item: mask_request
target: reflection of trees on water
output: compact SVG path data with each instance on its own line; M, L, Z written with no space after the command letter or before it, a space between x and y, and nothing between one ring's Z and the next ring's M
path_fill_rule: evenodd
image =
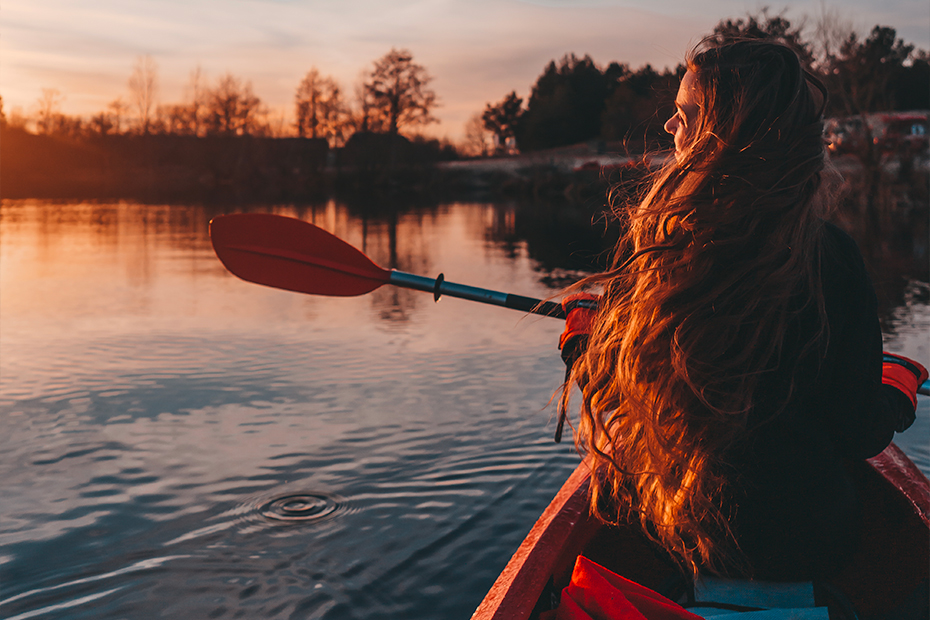
M420 275L429 273L432 268L429 249L424 234L424 219L433 216L434 207L376 196L351 198L345 201L330 200L298 204L256 205L237 210L257 212L269 212L305 220L325 229L359 250L382 268L399 270ZM379 319L391 324L401 324L409 321L414 308L428 298L419 292L392 286L383 286L368 294Z
M330 200L298 204L220 206L214 205L149 205L138 203L61 203L61 208L55 208L55 202L39 201L41 208L26 210L7 208L3 211L4 231L14 231L34 225L43 241L40 245L56 256L62 252L60 246L77 236L89 238L90 244L107 246L128 245L133 249L134 257L130 264L133 280L147 283L151 278L153 241L190 252L192 269L205 252L212 254L207 225L213 217L232 212L262 212L297 218L320 226L360 250L381 267L426 275L433 269L425 232L426 218L432 217L433 210L404 210L396 206L379 211L371 202L361 209L351 209L344 203ZM389 323L404 323L410 320L412 309L430 298L421 293L391 286L383 286L370 294L370 301L379 318ZM218 260L214 267L222 270Z
M429 250L424 239L423 218L429 215L429 210L413 208L388 199L372 197L368 199L356 199L343 203L347 211L360 227L362 237L359 249L381 267L417 274L426 274L431 268ZM410 320L411 313L422 293L392 286L383 286L372 293L372 307L377 309L379 318L390 323L405 323Z
M516 257L520 247L525 245L530 258L535 261L543 283L555 288L569 284L585 273L599 271L607 266L610 251L616 242L619 230L615 222L610 222L605 214L606 206L589 207L566 203L549 203L545 202L511 203L493 205L493 219L486 228L486 239L497 244L511 257Z
M381 267L419 274L426 273L430 267L429 251L424 242L422 212L416 209L404 208L399 204L386 199L373 197L369 199L358 198L344 202L335 200L297 205L278 206L270 208L257 207L251 210L264 210L309 221L327 230L359 250ZM383 286L369 294L372 306L382 320L391 323L404 323L408 321L421 293L391 286Z
M210 247L206 232L209 216L202 208L164 204L144 205L128 202L111 203L29 200L5 200L2 204L2 236L20 242L35 236L36 262L46 274L60 275L59 270L80 270L87 248L114 257L122 255L128 284L145 291L154 281L153 262L161 247L166 246L172 249L179 265L186 264L193 274L198 273L197 260Z
M396 287L386 287L381 289L382 294L376 296L374 302L379 309L379 316L382 320L405 323L409 320L409 312L414 302L410 291ZM387 262L380 265L386 268L410 271L409 267L405 269L401 267L401 262L398 252L398 213L393 209L383 223L383 228L386 229L388 250ZM364 230L368 231L368 221L367 217L363 219ZM367 247L367 232L364 240Z

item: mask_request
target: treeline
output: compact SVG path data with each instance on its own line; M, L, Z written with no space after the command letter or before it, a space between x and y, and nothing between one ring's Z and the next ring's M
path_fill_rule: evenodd
M525 152L574 144L595 139L626 142L628 150L641 152L667 140L662 126L673 111L671 107L684 66L658 71L648 64L634 71L628 64L612 62L602 69L589 56L579 57L571 54L548 64L531 89L525 104L514 90L497 103L488 103L484 111L470 120L467 137L471 150L483 154ZM765 11L758 15L720 21L710 37L718 42L742 38L775 38L795 49L807 68L822 79L830 94L828 116L844 116L894 110L930 109L930 57L926 50L919 50L897 37L895 29L876 25L867 37L861 38L837 15L824 11L809 37L782 14L772 15Z
M167 135L205 137L220 136L290 137L324 139L332 147L342 147L354 133L393 133L436 122L432 113L439 100L429 85L433 78L422 65L415 62L408 50L392 49L373 64L356 86L354 98L347 97L335 79L311 67L295 89L293 122L272 113L254 92L251 83L228 73L209 84L199 67L191 72L184 101L177 103L158 105L158 67L149 55L137 59L127 83L129 92L128 101L119 96L103 110L87 118L63 114L60 109L65 97L56 89L44 89L34 108L34 117L27 117L18 111L7 116L0 101L0 124L11 128L30 129L40 135L55 135L77 139L117 135Z
M312 67L295 89L293 124L273 115L254 93L251 84L228 73L209 85L198 69L192 73L184 102L157 106L158 71L151 57L139 57L128 81L130 99L117 98L104 110L86 119L61 114L62 95L55 89L44 89L31 120L16 112L6 117L0 98L0 147L4 164L0 170L0 188L4 197L110 197L179 198L220 193L252 198L276 199L312 197L339 187L396 185L402 168L457 158L455 147L442 140L402 136L400 132L436 121L431 112L439 101L429 85L432 78L407 50L393 49L375 62L357 88L354 102L345 97L335 80Z
M145 200L314 200L337 191L422 191L424 184L436 182L431 175L435 161L455 158L457 154L434 140L382 133L356 132L340 149L331 149L324 138L274 137L247 135L226 135L118 134L71 139L56 135L38 135L16 127L0 128L0 198L133 198Z

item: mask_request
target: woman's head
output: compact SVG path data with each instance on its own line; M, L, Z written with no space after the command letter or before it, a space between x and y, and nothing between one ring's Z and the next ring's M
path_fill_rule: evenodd
M675 156L680 160L687 151L693 138L695 126L699 123L703 100L702 93L698 88L697 75L693 70L688 70L682 78L676 98L674 102L676 111L674 115L666 121L664 127L666 131L674 136Z
M592 509L606 519L619 518L604 511L604 495L640 516L650 533L688 567L707 566L731 569L739 563L725 516L719 509L729 484L727 454L752 428L752 417L762 409L773 415L790 399L794 383L778 387L782 399L760 396L764 379L794 362L780 352L800 308L815 311L824 325L818 266L820 229L826 204L821 189L825 157L821 128L822 99L819 82L802 69L794 52L776 43L754 40L700 48L689 56L675 116L666 125L676 138L676 156L657 172L645 196L622 212L628 228L617 249L612 269L578 284L602 287L603 295L587 350L572 369L572 381L582 387L581 419L575 441L593 457L600 484L592 485ZM802 349L821 345L823 334L806 335Z
M712 46L708 40L696 47L686 58L687 72L682 80L676 100L676 113L666 124L666 130L675 135L676 154L680 160L694 146L714 149L722 147L741 149L784 141L789 135L809 139L808 147L822 152L822 116L826 92L820 81L802 67L796 54L786 46L758 39L748 39Z
M638 210L641 215L651 215L646 233L660 231L666 242L677 235L714 236L734 231L734 227L743 231L758 230L758 223L768 228L782 228L809 219L810 214L823 206L813 199L822 186L826 157L822 116L827 94L819 80L803 68L796 54L785 45L753 38L716 45L709 39L697 46L686 58L687 68L675 100L676 112L666 123L666 130L674 136L675 156L658 174ZM634 250L660 240L640 237L635 238Z

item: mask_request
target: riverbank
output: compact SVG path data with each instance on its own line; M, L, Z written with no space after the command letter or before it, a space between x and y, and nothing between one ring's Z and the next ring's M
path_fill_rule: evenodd
M564 200L571 203L606 206L607 191L632 189L645 173L665 162L665 155L644 156L631 150L629 144L596 140L571 146L500 157L462 159L435 141L420 141L382 134L356 134L343 148L331 149L323 139L220 136L204 138L170 135L113 135L77 140L51 135L39 135L8 127L0 130L0 197L51 199L130 199L146 201L260 202L317 200L334 195L357 195L402 201L484 199ZM906 159L886 157L882 176L892 179L930 175L930 155L924 153ZM855 184L860 163L848 155L837 158L834 163Z

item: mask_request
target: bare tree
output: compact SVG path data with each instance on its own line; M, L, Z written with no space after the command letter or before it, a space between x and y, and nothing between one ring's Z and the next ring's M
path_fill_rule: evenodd
M230 74L226 74L219 79L216 87L209 92L206 120L207 132L211 134L228 135L246 135L254 133L259 129L259 115L261 102L259 98L254 95L250 82L243 83L237 78Z
M295 96L296 118L296 126L298 137L305 137L316 138L319 122L319 104L323 97L321 79L317 68L312 68L307 73L299 85Z
M146 134L150 132L152 122L158 83L157 78L157 66L153 58L147 54L137 58L131 75L128 82L132 100L138 116L138 128L141 133Z
M58 89L50 88L42 88L42 94L37 102L36 125L37 133L46 134L52 133L55 129L57 116L61 116L60 107L64 98Z
M476 157L485 157L489 155L494 148L494 134L486 128L481 113L475 113L469 119L465 126L465 135L462 150L466 155Z
M340 88L334 79L328 76L321 76L316 68L311 68L301 82L295 96L295 103L297 119L295 125L299 137L324 138L331 143L337 144L343 141L348 114Z
M813 41L817 58L816 65L821 72L829 72L831 64L835 62L840 49L845 42L855 31L853 23L841 10L835 7L829 7L822 1L819 14L814 21Z
M436 93L427 87L432 79L423 66L413 62L412 54L406 49L393 49L376 62L365 86L375 106L382 109L388 120L388 133L396 134L402 126L429 124L438 121L430 113L438 104Z
M123 102L122 98L119 97L108 104L108 113L114 133L119 134L123 132L123 122L128 111L128 106Z
M205 130L205 119L207 104L207 89L204 83L202 68L198 66L191 71L186 89L186 95L188 108L189 130L191 134L199 136L204 134Z
M157 107L157 115L166 132L174 135L203 136L206 132L206 119L209 93L203 82L202 71L199 66L190 72L188 83L185 87L185 95L183 103Z

